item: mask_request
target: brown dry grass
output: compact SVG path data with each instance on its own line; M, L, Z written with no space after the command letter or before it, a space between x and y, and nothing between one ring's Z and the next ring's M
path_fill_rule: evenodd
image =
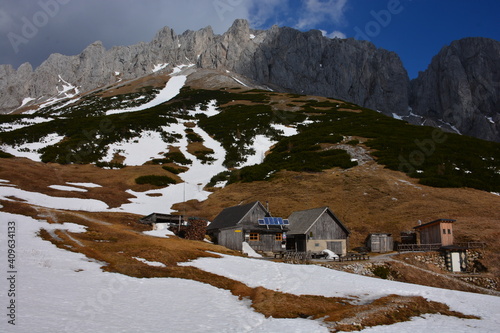
M213 150L204 146L202 142L191 142L187 145L187 149L188 153L195 155L196 155L195 152L200 151L206 152L213 153Z
M335 169L317 173L280 172L273 181L233 184L217 190L204 202L192 201L175 205L174 209L211 220L223 209L227 207L256 200L269 201L272 215L287 217L294 211L324 206L329 206L351 231L350 244L351 248L362 245L368 232L392 232L395 240L399 240L399 232L412 229L420 221L425 222L440 218L452 218L457 220L454 225L454 231L457 241L487 241L486 257L483 262L496 277L500 276L500 254L497 250L500 246L500 231L498 227L500 220L500 197L483 191L464 188L434 188L420 185L402 173L386 169L373 162L347 170ZM6 179L24 190L43 193L54 196L67 196L102 200L112 207L126 203L131 196L125 190L144 191L154 187L134 184L138 176L151 174L168 175L179 181L178 177L165 171L158 165L149 164L117 170L104 170L91 165L72 165L44 164L21 158L2 159L0 166L0 179ZM70 192L54 190L46 186L57 184L63 185L67 182L90 182L100 184L102 188L89 188L87 192ZM170 151L178 151L177 147L171 146Z
M151 86L157 88L163 88L169 79L169 75L150 74L152 75L145 76L135 80L132 80L115 84L115 86L110 89L106 89L103 93L100 94L101 97L111 97L117 95L126 94L140 91L140 89L146 87Z
M373 162L347 170L335 169L317 173L280 172L274 181L232 184L212 194L209 199L201 203L191 202L187 204L187 214L213 219L223 208L257 200L269 202L272 215L287 217L294 211L325 206L329 206L351 231L350 244L351 248L363 245L366 236L372 232L387 232L393 234L395 240L399 240L399 232L410 230L418 224L418 220L426 222L439 218L450 218L458 220L454 223L454 231L457 242L466 241L482 241L487 243L485 264L495 276L500 277L500 255L497 250L500 246L500 230L498 226L500 222L500 197L483 191L465 188L436 188L420 185L402 173L386 169ZM173 207L179 209L179 205Z
M0 167L0 179L6 179L24 190L42 193L57 197L69 197L100 200L112 207L117 207L125 203L134 196L124 192L129 189L136 191L144 191L158 187L150 185L139 185L134 182L137 177L145 175L167 175L178 181L182 181L178 176L166 171L159 165L147 164L140 166L128 166L124 168L111 170L98 168L93 165L63 165L52 163L47 164L36 162L23 158L2 159ZM103 187L87 188L88 192L61 191L47 187L51 185L69 185L65 182L89 182L98 184Z

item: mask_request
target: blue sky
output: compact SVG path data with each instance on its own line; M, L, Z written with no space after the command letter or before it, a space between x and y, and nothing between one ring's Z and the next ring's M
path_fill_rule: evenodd
M377 46L396 52L401 58L411 78L417 77L418 71L425 70L433 57L444 46L457 39L480 36L500 40L500 0L469 1L461 0L308 0L301 1L283 0L144 0L0 0L0 64L11 64L16 68L24 62L30 62L35 68L52 53L56 52L69 55L79 54L87 45L100 39L107 48L117 45L129 45L144 41L150 41L158 30L167 25L179 33L188 29L195 30L211 25L216 33L224 33L236 18L246 18L251 22L251 26L258 29L266 29L275 24L292 27L301 30L320 29L329 37L354 37L360 39L368 39Z

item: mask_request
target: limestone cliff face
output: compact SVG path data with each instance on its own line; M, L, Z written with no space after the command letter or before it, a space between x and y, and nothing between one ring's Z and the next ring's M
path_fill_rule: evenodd
M168 63L171 67L182 64L194 64L200 68L232 71L275 90L339 98L391 115L395 113L404 116L409 115L409 107L428 124L439 126L445 122L457 127L463 134L474 135L485 139L500 141L499 126L499 87L500 67L499 42L482 38L470 38L458 41L445 48L434 58L430 67L411 83L400 59L395 53L375 47L372 43L350 39L330 39L322 36L319 31L301 32L290 28L274 26L268 30L252 30L246 20L236 20L227 32L221 35L215 35L210 27L195 31L187 31L179 35L167 26L159 31L151 42L105 49L101 42L92 43L80 55L72 56L53 54L34 71L29 64L24 64L16 70L9 65L0 65L0 113L10 112L20 106L25 97L36 98L36 103L61 92L62 80L69 82L83 92L102 87L120 80L132 79L151 74L155 65Z
M454 42L442 49L433 59L428 69L411 82L411 97L410 102L413 112L426 118L433 124L438 125L442 121L453 125L463 134L494 141L500 141L500 42L485 38L466 38Z
M230 70L278 90L335 97L387 112L402 112L407 108L408 92L408 77L397 54L374 47L371 43L353 40L330 39L323 37L319 31L302 32L289 28L274 27L267 31L251 31L246 20L236 20L230 29L222 35L215 35L210 27L197 31L187 31L179 35L167 27L160 30L151 42L106 50L99 41L89 45L79 56L52 55L33 72L29 64L22 65L17 71L8 65L0 65L0 111L6 112L19 106L25 97L37 98L43 96L52 96L58 93L59 75L66 81L79 87L80 91L86 91L116 82L118 72L122 79L136 78L150 73L156 64L167 63L174 65L193 63L202 68Z

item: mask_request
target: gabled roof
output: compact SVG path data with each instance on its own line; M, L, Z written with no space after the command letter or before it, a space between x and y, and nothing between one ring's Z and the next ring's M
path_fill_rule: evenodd
M185 218L181 215L176 215L160 213L152 213L148 215L143 217L138 221L141 223L147 224L158 223L179 223L179 220L183 220Z
M235 226L251 211L254 207L259 206L267 213L267 211L263 205L259 201L255 201L244 205L240 205L226 208L219 213L212 222L207 228L207 230L220 229Z
M418 229L423 227L427 227L442 222L452 223L456 221L457 220L451 219L438 219L424 224L413 227L413 229Z
M318 219L323 213L328 213L347 234L351 233L345 226L328 207L322 207L300 211L293 212L288 219L290 224L289 227L289 234L306 234L312 226Z

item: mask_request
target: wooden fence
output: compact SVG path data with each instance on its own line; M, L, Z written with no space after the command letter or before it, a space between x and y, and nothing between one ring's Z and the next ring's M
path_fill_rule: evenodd
M312 257L312 253L311 251L305 252L288 251L283 254L283 258L284 262L297 264L309 262L310 261Z
M457 243L453 245L455 245L469 249L482 249L486 247L486 243L484 242L463 242L461 243Z
M422 252L435 251L439 250L440 247L441 249L441 244L399 244L397 248L398 252Z
M397 248L398 252L420 252L437 251L443 246L440 244L399 244ZM455 243L454 246L461 247L468 249L481 249L486 247L486 243L482 242L464 242L462 243Z

